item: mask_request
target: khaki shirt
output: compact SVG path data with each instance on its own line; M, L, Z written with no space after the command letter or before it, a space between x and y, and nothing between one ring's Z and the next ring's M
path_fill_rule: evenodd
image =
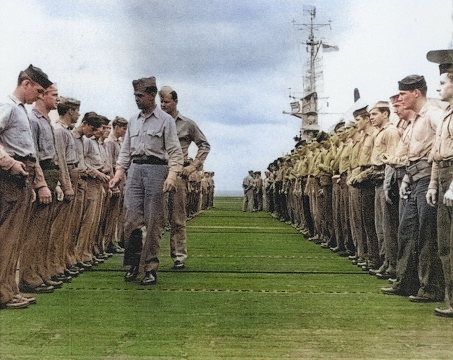
M178 113L175 121L176 125L177 133L179 139L185 162L189 161L188 160L188 150L191 143L194 142L197 146L198 149L195 158L201 164L203 164L210 150L210 145L207 140L205 136L196 123L192 120Z
M358 166L367 166L371 165L371 154L373 149L374 141L374 137L377 131L375 128L370 128L365 131L364 130L363 136L360 142L360 147L358 155Z
M53 127L51 126L50 119L45 116L37 109L33 108L31 113L29 117L30 121L30 125L34 139L36 143L38 157L40 161L47 160L56 160L56 155L54 139Z
M384 164L381 158L381 154L394 154L399 143L400 135L398 130L393 123L389 122L380 128L375 136L374 144L371 156L371 164L375 166L380 166Z
M86 171L87 167L85 161L84 150L84 146L83 135L80 135L76 128L75 127L72 131L72 135L73 135L75 141L74 143L77 156L77 160L78 166L76 167L82 171Z
M359 162L359 154L361 150L361 141L353 141L352 144L350 155L349 169L350 171L360 167Z
M85 162L89 170L94 169L99 171L104 172L105 162L101 154L101 148L97 139L84 137L83 139L84 145L84 150Z
M36 159L37 157L27 111L24 105L15 96L10 96L5 102L0 104L0 142L6 152L13 157L31 157Z
M151 114L145 117L142 111L130 119L120 152L117 164L125 170L129 169L133 156L154 156L163 160L167 160L169 169L177 173L182 172L183 159L183 155L177 133L175 122L173 118L156 106Z
M116 166L116 165L121 147L121 143L119 139L115 138L113 134L111 133L110 133L108 138L104 140L103 146L106 150L107 154L107 161L108 165L112 167Z
M401 139L403 143L401 149L407 148L407 152L406 157L408 161L416 161L422 159L427 160L435 139L436 129L444 117L444 111L428 102L427 102L422 108L418 114L416 113L408 125Z
M443 160L452 160L453 158L453 109L448 108L446 113L444 115L443 121L439 125L436 132L436 136L434 144L431 152L429 158L430 161L433 161L432 167L431 180L429 186L430 189L436 189L438 185L438 167L437 162Z
M10 95L5 102L0 104L0 144L10 157L30 157L36 159L35 168L35 176L33 186L36 189L47 186L42 169L39 164L39 159L37 154L27 111L23 103L14 95Z
M353 143L354 142L350 141L346 143L345 143L339 157L338 171L341 175L345 173L349 170L351 161L351 154L353 147Z
M76 152L75 147L75 140L68 128L68 126L62 122L58 120L54 125L55 144L55 148L57 153L57 159L60 170L60 180L61 188L65 194L73 190L73 189L67 164L74 164L78 161Z

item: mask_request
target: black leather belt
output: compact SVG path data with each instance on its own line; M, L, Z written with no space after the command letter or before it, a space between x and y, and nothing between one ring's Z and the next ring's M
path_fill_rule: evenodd
M383 164L381 165L375 166L373 167L375 171L378 171L385 170L385 164Z
M163 165L167 165L167 161L165 160L163 160L155 156L142 156L138 157L134 157L132 160L133 163L138 164L144 164Z
M395 177L398 179L403 179L406 172L405 168L403 167L397 167L399 168L395 168Z
M59 166L58 165L54 163L52 159L48 159L40 161L40 167L44 170L58 170L59 168Z
M25 162L25 161L36 162L36 158L29 156L22 157L20 156L12 156L16 161Z
M448 159L450 160L446 160L436 161L436 163L439 169L440 168L444 168L453 166L453 159Z

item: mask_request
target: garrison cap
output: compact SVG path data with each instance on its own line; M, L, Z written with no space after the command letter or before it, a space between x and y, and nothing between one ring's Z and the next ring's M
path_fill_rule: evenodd
M148 88L153 87L157 87L156 84L156 78L152 76L153 77L145 78L141 78L137 80L133 80L132 83L135 91L144 91Z
M394 104L402 101L399 100L399 96L401 95L398 94L394 94L396 95L392 95L389 99L391 103L392 104Z
M412 91L417 89L421 89L425 87L426 87L426 82L424 77L419 75L410 75L399 81L398 80L399 90L402 91Z
M324 131L320 131L317 135L316 137L316 141L319 143L321 142L329 139L329 135L325 132Z
M80 101L73 98L67 97L59 96L59 104L70 107L76 108L80 107L81 102Z
M453 49L449 49L445 50L437 50L429 51L427 54L427 59L432 62L439 64L439 66L440 74L447 73L453 73Z
M24 71L32 81L37 83L43 87L45 89L46 89L53 84L52 83L48 78L47 74L44 73L41 69L30 64L30 66L25 70Z
M365 116L369 117L368 111L367 110L368 106L364 106L366 107L363 107L354 111L353 114L354 118L361 116L361 117Z
M379 108L389 108L390 106L388 101L379 101L373 105L371 105L368 107L368 111L369 113L372 109Z

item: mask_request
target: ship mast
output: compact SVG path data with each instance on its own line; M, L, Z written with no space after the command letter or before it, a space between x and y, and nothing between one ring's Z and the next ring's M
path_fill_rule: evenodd
M298 139L308 140L314 137L320 129L318 122L318 92L322 90L322 81L323 77L322 62L322 53L326 51L338 51L338 47L329 45L321 40L315 38L315 30L328 26L330 28L330 21L327 23L315 23L316 13L316 8L313 6L307 6L303 5L303 12L309 14L310 18L310 23L297 24L294 20L292 25L297 26L297 30L304 30L308 28L308 37L305 42L306 50L309 54L308 58L305 62L305 72L303 78L303 97L297 102L291 103L291 115L301 118L302 122L300 132Z

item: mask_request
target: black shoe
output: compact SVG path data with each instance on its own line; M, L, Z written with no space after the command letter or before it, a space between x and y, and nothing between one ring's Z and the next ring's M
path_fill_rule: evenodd
M10 299L8 302L0 304L0 309L18 309L27 308L29 304L28 301L23 299L14 297L15 298Z
M66 276L76 277L77 276L80 274L78 271L68 270L70 269L65 269L64 274Z
M79 273L79 274L83 273L84 269L83 267L79 267L76 265L72 266L67 269L72 272Z
M49 286L44 283L38 286L34 287L33 287L26 283L22 282L19 288L21 292L26 293L50 293L54 292L54 288L53 286Z
M452 318L453 316L453 308L451 307L450 307L446 309L439 308L435 308L434 313L435 311L435 315L443 317L448 317Z
M61 273L62 274L57 274L51 277L51 280L56 282L61 281L64 283L70 283L72 281L72 277L70 276L66 276L65 274Z
M395 278L396 276L395 274L387 273L389 272L382 273L378 272L377 274L376 272L376 277L380 279L387 280L392 279L390 278Z
M124 278L125 281L128 282L134 281L138 277L139 271L139 266L131 266L129 270L125 273Z
M18 294L13 297L21 301L27 301L29 305L36 304L37 302L35 297L27 295L22 294Z
M425 303L434 302L438 302L438 300L434 298L429 297L422 295L412 295L408 298L410 302L419 303Z
M50 281L46 281L45 284L49 286L53 286L55 289L62 288L63 284L63 282L62 281L58 281L48 280Z
M90 261L86 261L84 262L78 263L76 266L85 270L91 269L92 267L92 263Z
M146 271L145 274L144 278L141 281L141 285L147 286L148 285L155 285L157 282L157 275L156 271Z
M180 260L176 260L174 263L173 269L177 270L181 270L185 268L185 264L181 261Z
M391 287L387 287L385 288L381 288L381 292L384 294L391 295L408 296L407 294L397 288Z

